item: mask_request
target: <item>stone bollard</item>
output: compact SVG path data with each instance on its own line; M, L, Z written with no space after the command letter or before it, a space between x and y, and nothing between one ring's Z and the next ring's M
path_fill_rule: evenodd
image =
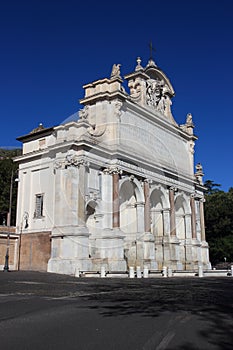
M134 274L134 267L129 267L129 278L134 278L135 277Z
M168 267L167 271L167 275L168 277L172 277L172 268Z
M80 272L79 268L76 268L75 271L75 277L79 277L78 278L80 277Z
M144 266L143 273L143 278L148 278L149 271L147 266Z
M142 277L141 273L141 269L140 266L137 266L136 268L136 272L137 278L141 278Z
M199 277L203 277L203 269L201 265L199 266L198 267L198 275Z
M231 276L233 276L233 265L231 265Z
M101 266L100 277L102 278L106 277L105 270L105 266Z
M163 272L162 273L163 277L167 277L167 267L165 266L163 266Z

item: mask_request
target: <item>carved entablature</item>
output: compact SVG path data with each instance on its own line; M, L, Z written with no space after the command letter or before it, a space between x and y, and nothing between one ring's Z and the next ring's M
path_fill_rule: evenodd
M86 159L78 157L76 154L68 152L65 158L63 159L55 160L54 165L54 170L63 169L65 169L71 167L78 167L78 168L82 165L85 167L89 167L89 163Z
M103 171L103 173L108 175L117 174L121 175L123 173L122 169L117 166L110 166L106 168Z

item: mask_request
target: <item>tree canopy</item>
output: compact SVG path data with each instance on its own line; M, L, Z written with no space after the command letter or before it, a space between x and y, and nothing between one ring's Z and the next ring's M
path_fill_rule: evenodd
M233 188L230 188L228 192L221 191L218 187L221 185L217 184L209 180L204 183L207 188L205 207L206 237L208 244L209 242L210 252L210 260L213 265L220 262L224 262L225 258L227 262L233 261Z
M16 149L10 150L4 149L0 149L0 225L7 224L7 214L9 211L10 204L11 186L12 183L12 194L11 217L11 225L15 225L16 217L16 211L17 189L17 184L15 180L17 176L18 165L13 162L13 158L21 154L21 149Z

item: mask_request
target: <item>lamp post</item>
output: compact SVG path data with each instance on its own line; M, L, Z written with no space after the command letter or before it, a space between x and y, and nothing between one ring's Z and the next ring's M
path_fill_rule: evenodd
M8 228L7 237L7 245L5 258L5 262L3 270L6 272L9 272L9 259L10 241L10 232L11 220L12 202L13 184L14 173L13 168L11 174L10 190L9 205L9 209L7 215L7 230Z
M4 272L9 272L9 255L10 239L10 233L8 230L7 239L7 245L5 258L5 262L4 269L3 267Z

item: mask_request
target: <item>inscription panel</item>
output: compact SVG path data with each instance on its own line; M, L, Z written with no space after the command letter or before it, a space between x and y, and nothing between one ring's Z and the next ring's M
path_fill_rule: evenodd
M178 134L173 133L149 122L129 113L126 113L122 116L120 128L120 144L129 150L134 150L138 156L150 160L156 164L173 169L178 172L181 171L187 174L191 174L190 162L187 142L181 138Z

